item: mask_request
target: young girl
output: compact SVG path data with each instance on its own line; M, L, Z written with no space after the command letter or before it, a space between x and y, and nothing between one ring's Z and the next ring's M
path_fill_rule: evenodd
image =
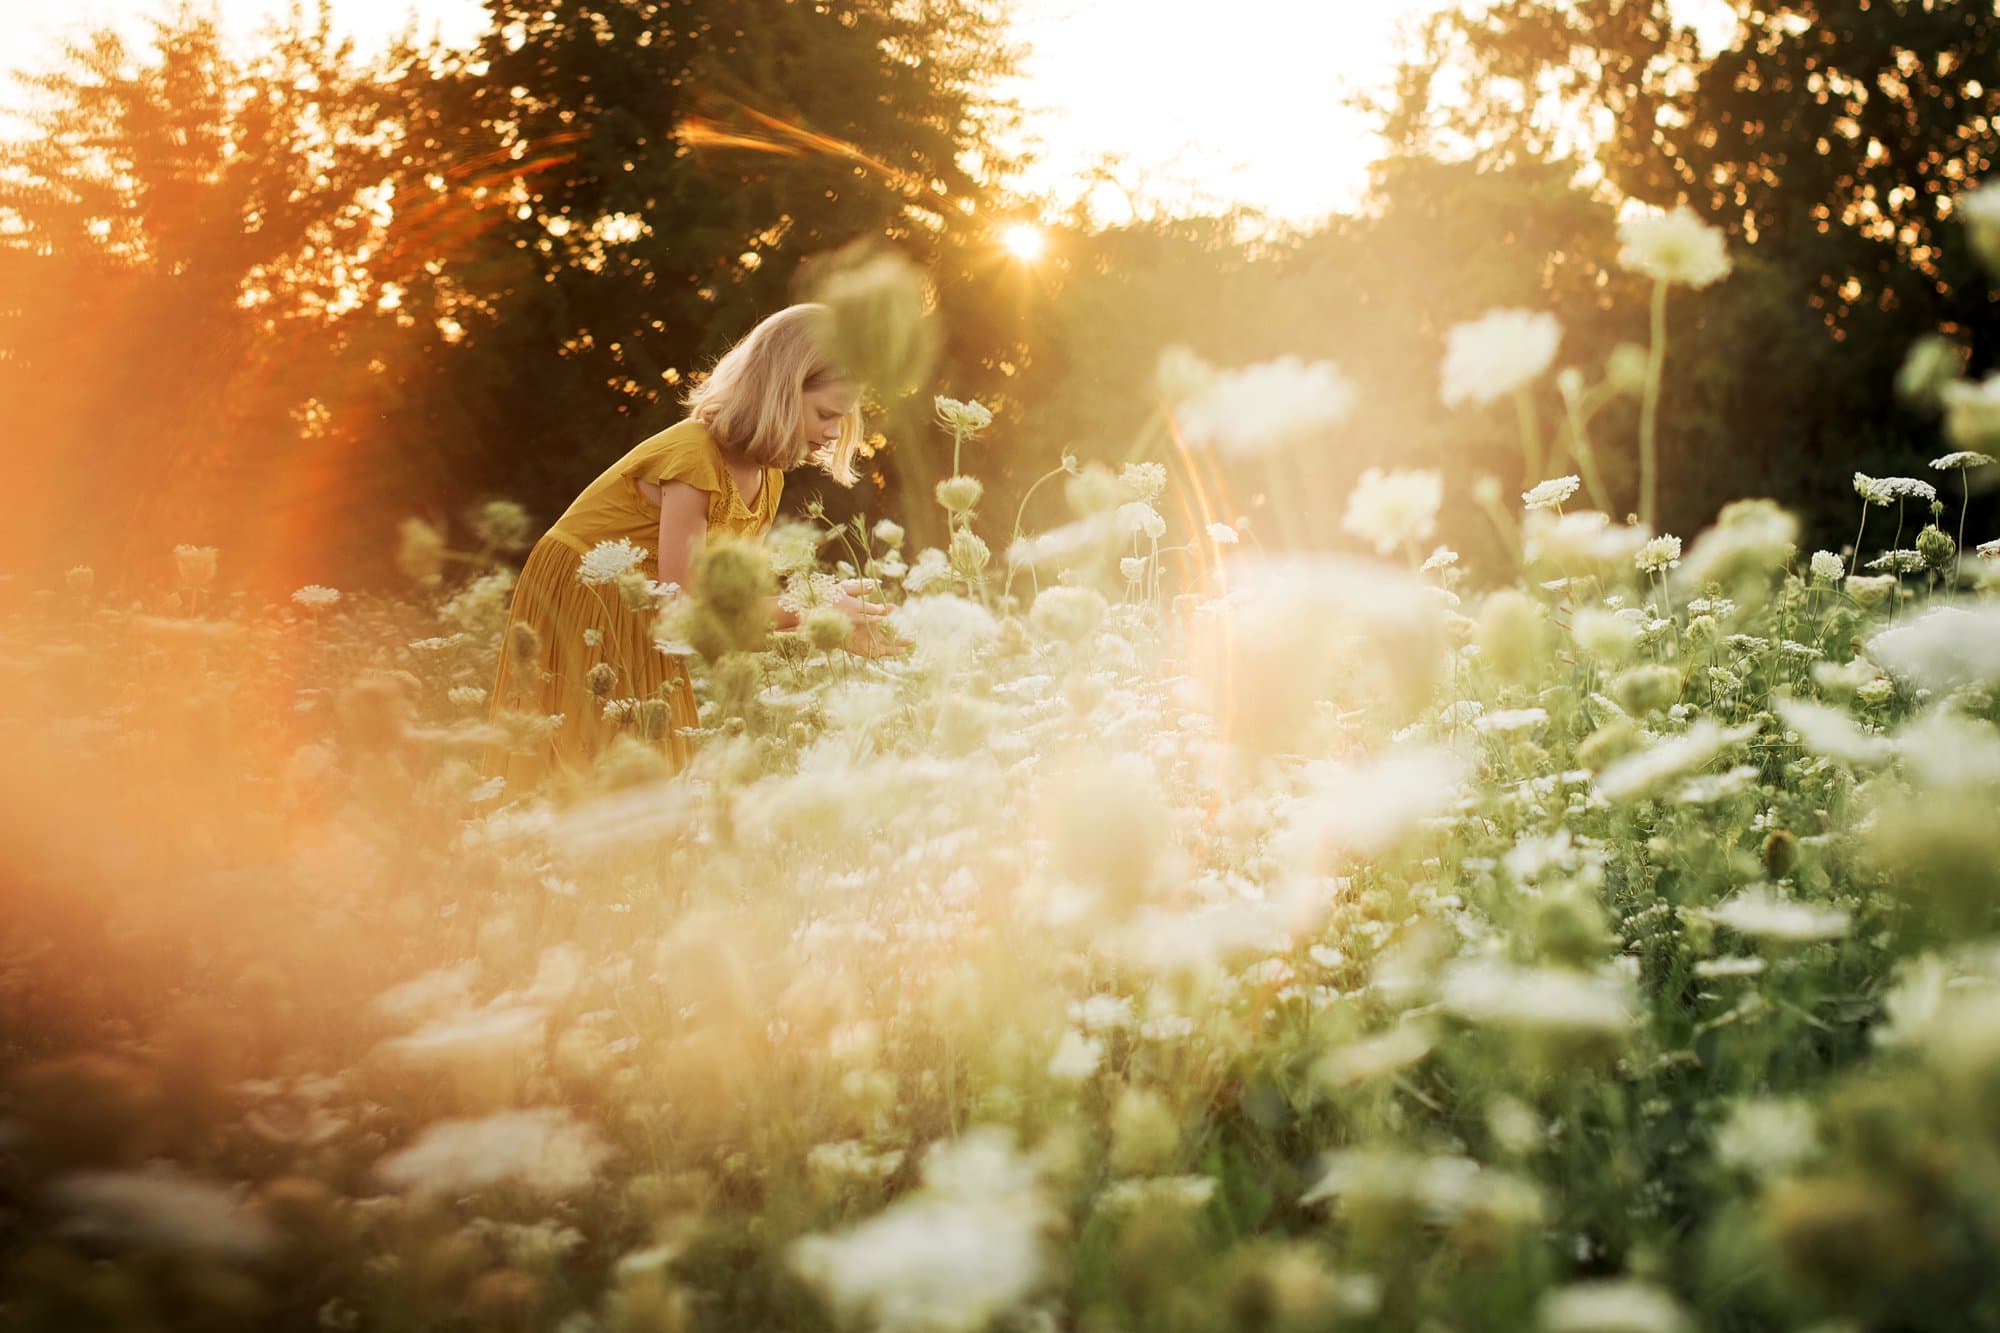
M586 762L613 732L601 716L606 698L665 699L671 712L662 746L677 769L686 761L687 745L676 729L699 725L690 680L682 659L659 651L653 640L652 613L628 610L614 585L582 583L584 555L600 542L627 540L648 550L639 570L663 583L686 585L697 551L716 534L759 537L775 518L784 472L811 460L844 486L854 481L853 459L862 434L857 385L828 355L826 306L794 305L767 318L727 352L686 400L687 419L639 443L589 484L530 552L514 590L491 707L561 715L548 753L489 757L488 770L504 773L514 792L530 788L552 762L570 769ZM870 654L888 647L886 627L870 623L889 608L859 600L866 583L845 583L835 604L856 622L854 650ZM780 629L796 623L794 614L773 610Z

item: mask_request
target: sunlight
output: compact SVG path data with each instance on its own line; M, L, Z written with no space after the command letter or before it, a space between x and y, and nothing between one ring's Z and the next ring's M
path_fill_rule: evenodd
M1021 223L1010 226L1002 233L1002 245L1013 257L1025 263L1032 264L1039 261L1047 251L1047 236L1043 230L1030 224Z

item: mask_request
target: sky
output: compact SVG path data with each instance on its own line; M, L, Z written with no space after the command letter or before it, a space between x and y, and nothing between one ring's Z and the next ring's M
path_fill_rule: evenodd
M1019 76L1004 89L1022 103L1041 160L1020 184L1066 204L1083 196L1100 221L1125 221L1135 202L1183 211L1246 204L1284 222L1309 223L1355 203L1374 149L1366 118L1349 105L1354 97L1380 91L1392 70L1397 32L1449 0L1160 0L1016 0L1016 40L1028 46ZM6 0L6 23L0 23L0 69L46 65L61 40L89 21L110 21L143 35L143 16L165 7L142 0L69 0L62 4ZM484 22L480 0L333 0L333 22L365 48L376 47L411 20L448 41L468 41ZM285 8L284 0L206 0L230 31L247 39L262 19ZM1677 0L1688 21L1713 20L1721 0ZM1113 185L1089 185L1089 171L1109 158Z

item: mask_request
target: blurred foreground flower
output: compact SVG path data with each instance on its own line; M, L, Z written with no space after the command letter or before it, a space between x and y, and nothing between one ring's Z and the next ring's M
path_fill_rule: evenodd
M1668 284L1700 289L1727 277L1732 268L1722 231L1704 222L1684 205L1666 213L1633 215L1621 221L1618 228L1621 244L1618 259L1622 266Z
M869 1220L836 1234L804 1236L792 1245L789 1265L823 1296L841 1319L860 1319L888 1333L971 1333L1024 1301L1042 1285L1046 1270L1046 1233L1055 1216L1041 1195L1034 1164L1016 1153L1010 1131L983 1125L954 1140L932 1145L923 1162L924 1184Z
M1348 417L1353 397L1353 385L1329 362L1306 362L1287 356L1235 370L1217 372L1209 383L1181 406L1180 425L1186 440L1229 456L1248 457L1264 454L1330 431Z
M1551 314L1516 308L1494 309L1478 320L1457 325L1448 332L1442 374L1441 401L1450 408L1466 402L1483 406L1525 387L1547 370L1563 337L1560 324Z

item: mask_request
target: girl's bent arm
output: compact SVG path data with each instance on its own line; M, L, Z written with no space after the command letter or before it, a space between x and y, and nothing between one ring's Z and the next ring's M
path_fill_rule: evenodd
M689 584L693 563L706 538L708 497L706 493L683 482L667 481L659 485L660 515L657 549L658 581L686 588Z

